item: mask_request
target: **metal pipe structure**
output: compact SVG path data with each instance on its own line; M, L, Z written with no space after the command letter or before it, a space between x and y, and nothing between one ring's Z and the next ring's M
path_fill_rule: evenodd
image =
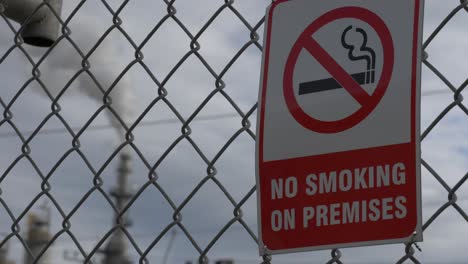
M128 256L127 245L125 239L125 235L121 229L117 229L112 235L105 249L103 250L104 256L103 264L131 264L132 262ZM118 169L118 187L112 191L111 194L116 200L116 206L119 212L123 210L128 200L132 197L132 193L128 189L128 176L131 172L130 165L131 158L129 154L123 153L120 158L120 165ZM127 218L127 214L124 214L121 218L120 223L127 227L131 224ZM118 213L115 216L115 224L117 224Z
M60 24L60 23L54 12L58 15L61 15L62 5L62 0L0 0L0 13L2 13L2 9L5 16L21 24L20 33L26 44L42 47L49 47L57 40Z

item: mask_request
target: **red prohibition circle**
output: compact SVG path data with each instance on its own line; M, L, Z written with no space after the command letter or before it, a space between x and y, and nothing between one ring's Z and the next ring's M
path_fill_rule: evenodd
M304 127L310 130L321 133L336 133L344 131L353 127L358 124L368 116L376 107L384 95L388 87L393 70L394 62L394 50L393 41L389 30L385 23L378 15L366 9L358 7L343 7L328 12L311 23L303 32L293 46L288 57L285 67L283 82L283 92L286 102L288 108L293 117ZM378 82L374 93L370 96L363 90L313 38L312 35L324 26L336 20L345 18L352 18L362 20L371 26L376 32L382 44L383 50L383 66L381 76ZM323 121L312 117L305 112L298 103L294 94L293 74L298 57L303 48L307 50L318 60L328 62L326 65L322 64L328 71L332 71L337 75L342 81L342 86L361 104L361 108L346 118L334 121Z

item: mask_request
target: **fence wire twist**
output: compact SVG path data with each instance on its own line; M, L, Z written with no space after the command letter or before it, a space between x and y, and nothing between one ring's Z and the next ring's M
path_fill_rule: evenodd
M62 236L68 236L74 243L85 263L93 263L93 259L108 239L116 232L122 232L139 256L139 263L149 263L147 256L173 228L178 228L189 241L198 253L199 263L208 263L209 252L220 240L228 229L236 223L242 225L253 241L258 242L256 234L243 219L242 207L250 199L255 199L256 186L245 186L246 194L241 200L236 200L230 192L217 178L217 162L235 140L244 134L249 135L254 145L256 137L251 128L251 119L255 119L257 104L252 105L248 111L244 112L230 95L223 78L249 47L255 47L261 55L262 45L259 41L259 29L264 25L264 17L255 24L250 24L237 8L234 0L226 0L220 4L216 11L209 17L199 31L193 32L178 18L177 9L178 0L164 0L167 12L157 23L144 40L137 44L121 26L126 22L121 18L121 14L130 1L124 1L116 10L105 0L100 0L112 16L112 24L94 45L88 53L83 52L75 40L72 30L68 26L87 1L81 0L76 6L69 16L63 18L53 10L46 0L36 10L42 7L50 8L61 24L60 35L55 43L37 60L25 49L25 43L21 36L22 27L16 28L5 14L5 7L0 0L0 15L11 31L10 39L14 42L0 58L0 64L4 63L12 52L20 51L32 66L32 71L28 80L20 87L16 88L17 92L9 102L0 97L0 103L3 115L0 121L0 127L8 127L13 129L15 135L22 143L21 152L7 168L1 168L0 185L0 203L11 220L11 230L0 242L0 248L4 247L9 240L16 238L37 263L43 254ZM233 213L230 219L205 248L200 245L184 224L182 210L209 180L216 184L232 205ZM177 204L158 182L157 168L182 141L188 142L206 165L206 175L181 203ZM191 135L191 124L210 101L217 95L223 96L242 119L238 129L231 136L212 159L205 154ZM162 195L173 211L172 220L159 235L155 237L147 248L141 248L128 230L124 216L144 191L149 188L154 188ZM200 53L201 45L199 40L221 14L229 11L239 19L250 39L234 54L231 60L218 72ZM170 91L165 88L166 83L177 74L179 69L189 58L196 58L216 82L213 89L210 93L188 118L184 118L180 111L168 98ZM181 126L180 134L160 157L156 162L149 161L135 144L134 130L157 104L165 104L178 119ZM120 208L112 199L110 194L103 188L104 180L101 176L103 172L124 148L131 148L145 165L148 172L147 182L137 190L124 207ZM138 117L134 123L128 126L113 106L110 94L118 82L136 65L140 65L158 88L157 95ZM190 40L190 49L177 63L164 78L159 78L145 62L143 49L148 42L168 21L174 22ZM71 220L88 198L95 193L100 194L112 208L117 216L117 221L105 234L91 251L87 251L77 237L71 230ZM73 153L78 154L94 177L91 181L93 185L69 212L65 211L51 193L53 187L49 181L61 164ZM103 111L109 111L118 121L125 131L125 139L107 159L101 167L94 167L81 148L80 137ZM90 77L102 93L102 104L82 128L77 129L72 127L62 115L59 100L75 79L82 75L86 75ZM134 58L120 74L110 87L103 87L94 74L89 59L111 32L119 32L134 49ZM21 233L20 223L39 200L45 197L50 201L60 214L62 221L62 228L51 237L47 244L38 255L34 256ZM75 73L58 95L54 97L41 78L41 66L54 48L63 41L71 44L81 58L81 69ZM31 155L31 142L41 131L47 122L53 118L57 118L72 138L71 146L49 171L41 170ZM27 161L34 169L41 180L41 190L29 203L20 214L15 215L2 195L1 184L20 161ZM38 84L50 99L50 112L28 136L16 124L12 108L32 83ZM441 175L426 162L423 155L422 164L447 192L448 199L423 225L424 231L446 210L451 207L468 222L468 215L457 202L457 192L468 179L468 173L462 176L454 186L450 186ZM429 54L425 52L423 62L446 86L453 94L453 100L433 121L421 135L423 141L449 112L457 107L468 116L468 109L463 103L462 92L468 84L468 79L458 87L454 86L431 62ZM468 11L468 1L460 1L422 45L425 51L449 21L457 15ZM397 263L420 263L415 254L415 245L409 242ZM330 260L321 260L325 263L344 263L342 252L337 249L331 251ZM274 263L274 257L265 255L257 263Z

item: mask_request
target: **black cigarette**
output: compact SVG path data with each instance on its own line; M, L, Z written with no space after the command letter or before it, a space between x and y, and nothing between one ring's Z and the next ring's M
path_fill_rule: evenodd
M343 88L334 78L327 78L329 79L325 79L308 82L300 83L299 86L299 95L301 95L319 92ZM368 83L369 83L366 79L366 75L370 76L372 74L364 72L360 72L360 73L351 74L351 76L355 81L361 85ZM371 83L374 81L372 79Z

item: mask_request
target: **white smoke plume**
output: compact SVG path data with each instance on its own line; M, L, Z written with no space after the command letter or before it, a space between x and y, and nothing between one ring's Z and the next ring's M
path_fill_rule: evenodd
M60 44L55 47L44 63L40 68L44 82L48 90L54 97L58 95L70 78L81 69L82 58L79 54L67 40L63 40ZM114 40L115 34L111 32L93 53L89 59L91 67L90 71L94 76L106 92L112 84L118 77L124 68L125 63L116 43L118 42ZM130 75L127 73L120 80L113 89L110 95L112 102L111 106L125 123L129 127L135 120L133 107L135 98ZM105 30L97 30L95 22L96 18L84 17L69 26L72 32L70 37L82 51L86 55L101 37ZM87 73L82 73L66 92L65 95L80 96L86 95L96 100L99 104L103 104L103 94L96 84ZM121 143L124 139L125 131L119 121L114 117L110 111L106 111L111 122L118 133L120 138Z

